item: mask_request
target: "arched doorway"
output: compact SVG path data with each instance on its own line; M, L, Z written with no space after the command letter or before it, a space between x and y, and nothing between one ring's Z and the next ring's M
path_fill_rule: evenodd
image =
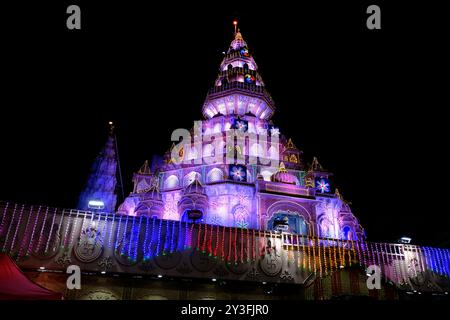
M288 210L280 210L274 214L268 222L268 229L273 230L282 231L295 234L308 235L308 226L303 216L302 216L296 212L292 212Z

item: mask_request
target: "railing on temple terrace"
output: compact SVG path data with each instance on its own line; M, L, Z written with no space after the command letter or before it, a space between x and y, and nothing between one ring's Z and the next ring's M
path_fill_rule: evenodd
M131 216L99 212L91 212L0 202L0 250L12 256L23 269L35 269L44 268L63 271L69 264L78 264L84 271L141 274L151 273L198 278L202 277L273 282L287 281L303 284L315 277L326 277L341 269L350 267L361 268L361 273L373 264L379 267L385 280L402 289L411 290L426 286L449 287L449 249L427 247L405 244L380 243L317 237L313 234L304 235L204 224L191 224L186 222L158 219L145 216Z

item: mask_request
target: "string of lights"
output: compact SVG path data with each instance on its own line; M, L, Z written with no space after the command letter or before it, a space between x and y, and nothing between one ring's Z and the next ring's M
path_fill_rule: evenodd
M26 256L29 256L33 248L33 244L35 231L36 231L40 213L41 211L41 206L39 206L37 211L35 215L35 218L33 226L31 235L28 246L26 254ZM31 209L30 214L31 216L32 211ZM61 228L61 225L60 226Z
M162 221L164 220L160 220L159 223L157 239L157 244L156 249L155 256L159 256L160 252L161 242L162 224Z
M122 218L124 216L120 215L117 227L116 237L115 244L115 251L116 253L119 247L119 240L121 243L120 236L121 232Z
M13 237L10 249L10 252L14 252L13 251L15 244L19 227L21 224L23 214L25 206L23 204L22 206L19 215L17 224L16 225L15 231Z
M149 217L148 215L144 218L146 218L145 228L144 239L142 247L142 252L144 261L146 261L149 259L148 250L148 239L149 227L150 223L149 221Z
M7 202L3 211L2 220L1 218L0 227L0 235L4 234L3 233L3 231L6 219L7 213L9 206L9 202Z
M30 210L28 213L24 230L22 239L20 242L19 250L18 254L18 258L19 260L22 256L23 258L23 252L25 248L25 244L26 240L27 239L29 234L28 229L32 215L33 206L31 206Z
M43 220L41 228L39 235L37 247L35 252L37 252L39 251L43 240L43 236L47 219L49 210L48 206L45 211ZM73 240L73 237L70 238ZM77 212L77 216L78 218L78 214ZM72 231L73 233L73 230Z
M115 222L116 215L114 214L112 214L112 220L110 224L109 232L108 243L108 248L111 248L112 246L112 238Z
M166 227L164 239L163 254L164 255L168 254L170 242L171 237L170 236L170 220L166 220Z
M129 216L127 215L125 219L125 223L124 228L122 235L121 243L121 250L120 255L123 256L125 255L127 242L126 243L128 228Z
M173 221L172 224L171 239L170 254L173 254L175 249L175 229L176 221Z
M134 247L133 258L133 262L136 262L137 260L138 254L139 242L141 229L143 217L142 214L139 218L139 220L136 234L134 238Z
M134 241L135 231L135 223L136 217L133 217L131 218L132 220L130 234L130 238L128 242L128 247L126 253L129 259L132 259L132 245Z
M57 213L57 209L55 208L53 216L51 223L50 229L46 244L44 253L47 254L48 252L50 241L51 240L53 235L53 231L55 223Z
M17 208L17 204L15 204L12 215L8 228L7 233L5 238L4 243L2 250L2 252L6 252L6 248L9 238L10 234L13 224L13 223L15 219Z

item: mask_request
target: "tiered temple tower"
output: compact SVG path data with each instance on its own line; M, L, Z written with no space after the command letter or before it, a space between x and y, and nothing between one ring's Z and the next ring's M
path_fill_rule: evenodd
M330 180L332 174L324 170L315 157L310 167L305 165L301 152L290 138L285 137L271 120L275 110L274 101L267 91L252 54L240 31L238 29L220 65L218 75L203 104L202 112L205 119L195 125L188 140L173 146L165 155L164 162L153 164L157 172L150 172L147 162L134 177L134 190L119 208L119 213L130 215L148 215L164 219L200 222L216 225L272 230L281 230L289 232L340 238L359 238L363 236L363 229L340 194L336 193Z

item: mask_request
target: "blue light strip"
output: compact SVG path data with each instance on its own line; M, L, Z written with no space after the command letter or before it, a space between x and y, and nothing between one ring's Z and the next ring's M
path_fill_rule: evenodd
M136 235L135 234L134 248L133 261L136 262L137 260L139 244L139 240L141 227L142 223L142 216L140 216L138 225Z
M129 216L127 215L126 217L124 229L122 237L122 242L121 255L125 255L125 251L126 237L128 225Z
M171 255L174 251L175 247L175 227L176 223L177 222L173 221L172 226L171 243L170 251Z
M149 218L150 217L146 216L146 222L145 233L143 246L142 248L144 260L145 262L148 258L148 249L147 245L148 241L148 236L149 222Z
M154 216L152 219L152 229L150 239L150 243L148 247L147 259L151 259L149 258L152 257L153 253L152 250L155 233L156 222L156 218Z
M441 251L442 259L445 270L445 274L448 276L450 275L449 272L449 262L446 256L445 255L445 249L438 249Z
M436 254L436 250L435 249L430 247L431 248L429 248L432 254L433 259L435 267L435 271L440 274L441 274L440 266L439 261L439 260Z
M113 218L111 222L111 225L109 229L109 233L108 248L111 248L112 246L112 237L115 220L115 216L117 215L113 214Z
M425 247L421 247L421 251L423 256L423 261L425 266L424 269L425 271L429 269L429 263L427 258L426 249Z
M450 278L450 273L449 266L450 262L449 255L449 250L442 249L444 252L445 260L445 264L447 267L447 276L449 276Z
M178 231L177 248L178 252L179 251L183 250L184 245L183 236L183 227L182 222L183 221L179 220Z
M135 223L136 217L132 217L132 224L130 232L130 239L128 245L128 258L131 259L132 257L132 246L135 234Z
M101 215L99 212L97 221L97 225L96 229L94 229L96 234L95 243L96 244L98 240L99 234L100 236L100 231L99 231L100 229Z
M447 250L443 249L443 253L445 258L445 264L447 267L447 274L450 278L450 271L449 269L450 265L449 254L449 250Z
M105 217L104 223L102 228L101 237L101 243L103 247L104 247L106 232L107 234L107 229L109 213L107 213Z
M160 220L158 231L157 240L157 245L156 249L155 256L158 256L160 254L161 238L162 222L162 220Z
M430 269L431 271L436 272L437 267L436 266L435 262L436 262L434 258L432 250L431 251L430 247L427 247L427 251L430 261Z
M441 255L440 254L440 250L437 248L434 249L435 251L438 263L440 274L444 275L445 273L444 267Z
M442 269L443 275L447 275L447 271L444 258L442 252L442 250L438 248L437 249L438 253L440 258L440 260L442 264Z
M163 254L163 255L167 254L167 253L169 249L170 233L169 224L170 220L166 220L166 230L164 239Z
M122 218L124 216L120 215L117 227L117 230L115 244L115 251L117 251L119 244L119 238L121 226Z
M188 221L186 221L185 226L185 233L184 244L184 248L185 250L189 248L189 228Z

